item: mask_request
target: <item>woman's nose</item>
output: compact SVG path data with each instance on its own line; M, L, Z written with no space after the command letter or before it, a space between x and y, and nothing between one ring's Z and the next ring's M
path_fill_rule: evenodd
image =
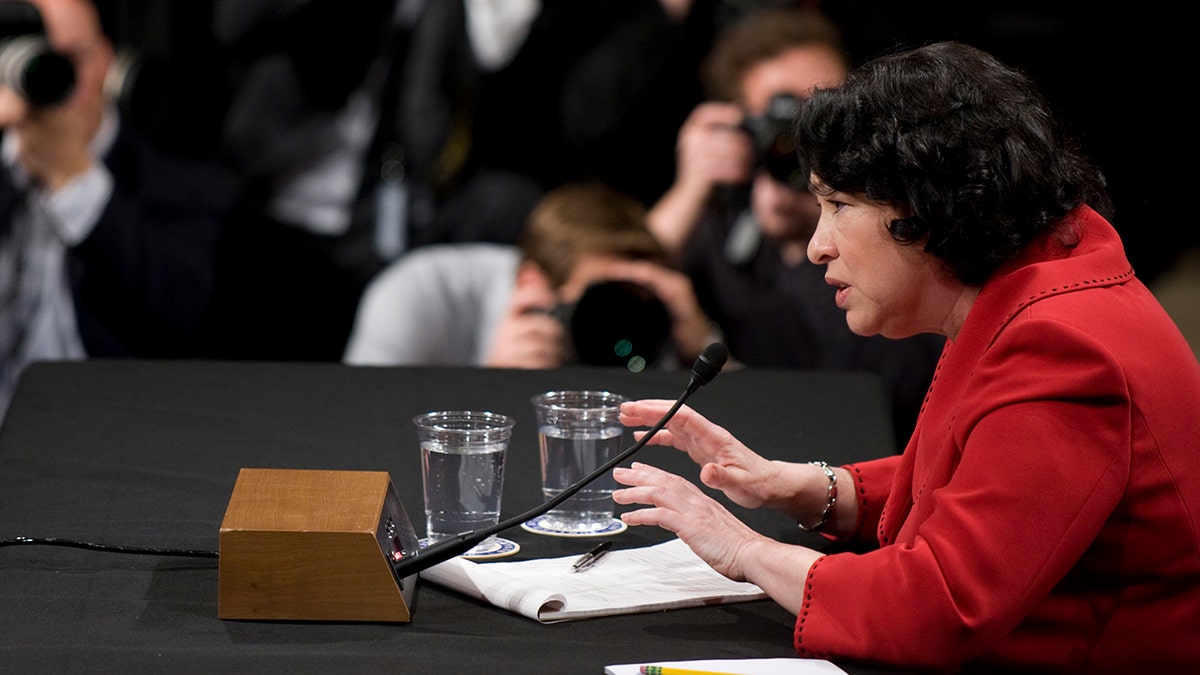
M822 214L812 235L808 242L807 253L809 260L814 264L826 264L837 256L837 249L829 232L829 228L825 225L826 221L824 214Z

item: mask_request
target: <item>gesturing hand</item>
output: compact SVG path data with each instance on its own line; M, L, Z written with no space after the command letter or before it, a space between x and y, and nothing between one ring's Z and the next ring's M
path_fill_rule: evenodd
M725 429L711 422L688 406L683 406L667 425L650 440L647 444L669 446L685 451L701 467L700 478L705 485L722 491L735 503L748 508L757 508L761 506L780 507L787 496L780 481L784 464L767 460L748 448ZM675 402L663 400L643 400L622 403L620 419L625 426L647 426L655 424ZM640 438L644 432L635 432L635 438Z
M675 533L699 556L721 574L738 581L747 580L741 560L741 551L750 541L765 538L737 519L726 509L684 478L635 461L630 468L615 468L613 474L617 482L631 487L616 490L613 494L614 502L622 504L645 504L650 507L623 513L621 519L631 525L655 525Z

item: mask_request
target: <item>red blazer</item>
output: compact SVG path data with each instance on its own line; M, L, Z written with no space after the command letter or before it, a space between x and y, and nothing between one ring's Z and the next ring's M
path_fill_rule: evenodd
M1081 241L1071 249L1048 236L986 282L955 341L947 342L913 435L903 455L853 465L860 511L859 537L876 536L880 547L865 554L829 554L812 565L794 635L799 655L935 670L983 667L1066 672L1200 672L1200 365L1173 322L1131 269L1115 230L1095 212L1083 207L1070 220Z

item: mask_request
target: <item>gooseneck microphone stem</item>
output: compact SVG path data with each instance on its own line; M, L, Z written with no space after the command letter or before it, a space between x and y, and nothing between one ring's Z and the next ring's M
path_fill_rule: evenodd
M728 351L721 343L714 343L708 346L693 365L691 378L687 387L673 405L637 442L549 500L526 512L499 522L495 525L479 530L464 532L439 541L412 555L407 555L391 564L399 579L403 579L445 561L463 554L489 537L544 514L563 503L592 481L608 472L638 451L659 431L667 424L695 391L713 379L723 366L728 356Z

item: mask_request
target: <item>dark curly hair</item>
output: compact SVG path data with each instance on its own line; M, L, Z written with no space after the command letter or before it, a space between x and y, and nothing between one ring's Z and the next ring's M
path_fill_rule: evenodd
M817 91L796 115L795 132L801 163L830 188L894 206L905 216L888 224L893 237L902 243L924 243L925 250L942 259L963 283L981 284L1039 234L1055 226L1071 210L1085 203L1108 217L1112 212L1103 176L1064 133L1029 77L978 49L958 42L941 42L875 59L855 70L841 87Z

